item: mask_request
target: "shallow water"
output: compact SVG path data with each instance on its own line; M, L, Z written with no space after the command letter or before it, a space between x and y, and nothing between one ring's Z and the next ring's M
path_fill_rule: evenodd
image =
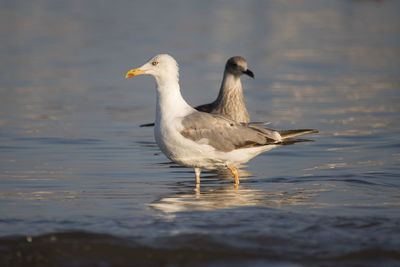
M221 266L376 265L398 265L400 261L400 105L400 40L399 1L230 1L176 2L152 2L42 1L38 4L13 0L0 8L2 68L0 82L0 265L129 265L202 265ZM253 159L241 171L241 184L236 191L230 175L204 171L200 188L195 188L193 170L177 166L166 159L154 143L152 129L137 126L153 120L155 100L154 82L151 77L123 78L125 72L159 53L170 53L180 62L182 93L190 104L196 105L211 101L216 96L226 59L234 55L244 56L257 79L242 78L247 106L253 121L268 121L273 129L313 128L321 130L319 134L308 137L315 141L277 148Z

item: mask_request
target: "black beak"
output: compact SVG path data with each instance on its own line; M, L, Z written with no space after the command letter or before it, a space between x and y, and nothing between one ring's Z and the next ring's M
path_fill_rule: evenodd
M248 69L245 71L243 71L243 73L249 76L254 79L254 75L252 71Z

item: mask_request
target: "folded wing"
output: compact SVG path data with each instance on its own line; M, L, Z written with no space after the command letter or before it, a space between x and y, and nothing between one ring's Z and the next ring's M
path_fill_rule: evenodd
M184 137L196 142L209 145L220 151L227 152L231 151L235 149L245 148L275 144L281 140L272 138L274 135L268 135L260 131L248 126L229 119L222 116L200 112L195 112L185 117L182 120L183 129L181 133Z

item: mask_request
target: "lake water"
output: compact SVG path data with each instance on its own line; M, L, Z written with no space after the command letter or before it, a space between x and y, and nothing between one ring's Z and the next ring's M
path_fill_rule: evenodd
M80 265L103 266L149 265L154 266L302 266L316 265L399 266L400 259L400 1L186 1L182 4L178 1L43 1L9 1L0 7L1 60L0 87L0 266L76 266ZM146 75L124 80L126 70L139 66L158 53L169 53L179 61L182 95L192 105L207 103L216 98L226 60L231 56L240 55L246 58L255 78L242 77L244 93L252 121L271 121L270 127L277 129L313 128L321 132L308 137L315 141L277 148L253 159L241 171L241 185L235 190L231 175L203 172L200 190L195 190L193 170L172 164L155 145L152 128L140 128L139 124L153 121L155 110L154 79Z

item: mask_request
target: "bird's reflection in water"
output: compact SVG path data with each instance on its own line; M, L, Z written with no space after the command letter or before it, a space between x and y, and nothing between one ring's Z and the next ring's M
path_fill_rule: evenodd
M160 199L147 205L157 210L168 213L197 210L207 210L226 209L249 206L260 206L274 208L292 208L299 205L319 207L325 204L312 201L311 200L322 192L328 190L328 188L302 188L282 185L278 190L271 192L266 192L260 189L255 189L251 187L252 183L249 179L251 173L242 169L240 171L242 183L236 188L232 182L232 175L229 171L225 172L208 172L213 174L202 180L201 184L196 186L192 181L183 183L177 183L175 193L161 197Z

